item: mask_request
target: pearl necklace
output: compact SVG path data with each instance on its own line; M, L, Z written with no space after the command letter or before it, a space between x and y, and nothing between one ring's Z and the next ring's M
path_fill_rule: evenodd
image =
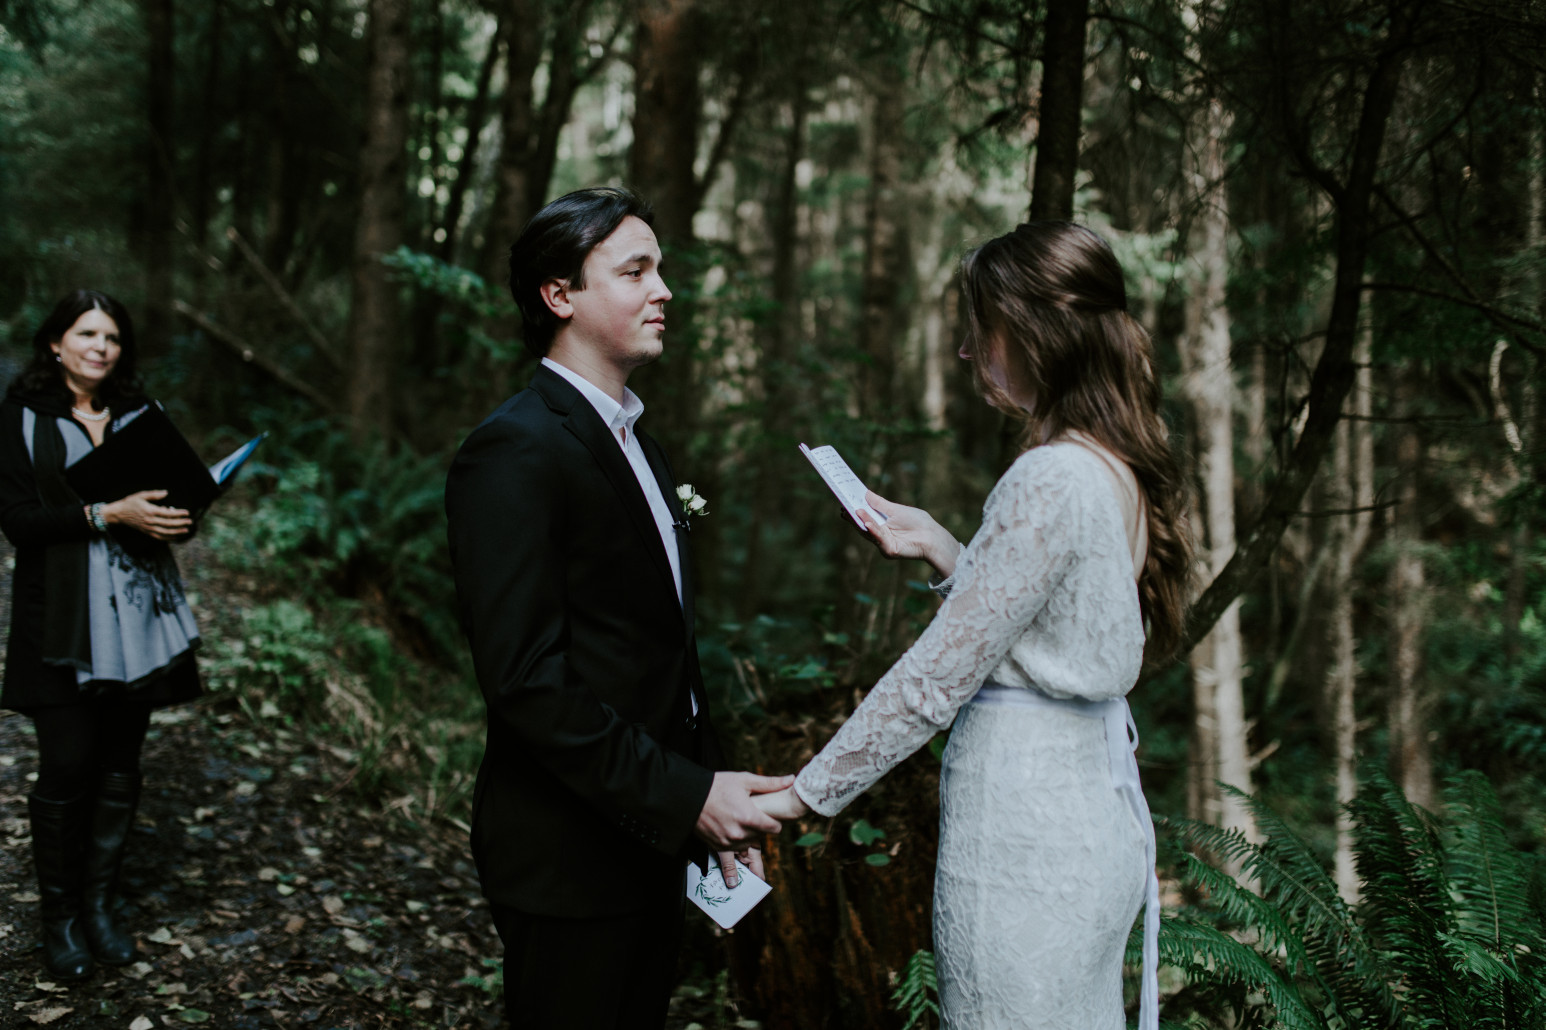
M72 406L72 412L81 418L93 422L100 422L106 420L111 415L110 408L104 408L100 413L93 413L87 412Z

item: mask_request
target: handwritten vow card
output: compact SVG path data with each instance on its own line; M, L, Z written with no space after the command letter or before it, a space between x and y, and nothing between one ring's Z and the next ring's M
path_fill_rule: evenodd
M887 518L869 506L866 499L867 488L832 446L823 446L812 449L802 442L799 447L829 488L840 501L850 517L861 530L868 531L858 514L861 509L870 514L877 523L885 523Z
M716 859L711 855L708 865L708 873L704 876L695 862L688 862L686 869L686 893L688 898L722 927L727 929L733 926L772 891L770 885L758 877L738 860L735 864L739 879L738 886L732 890L726 886Z

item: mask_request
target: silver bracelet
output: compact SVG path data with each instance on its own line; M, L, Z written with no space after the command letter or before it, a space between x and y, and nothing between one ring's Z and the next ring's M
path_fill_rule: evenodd
M104 503L98 502L90 505L87 511L89 525L97 532L105 534L108 530L108 526L103 513Z

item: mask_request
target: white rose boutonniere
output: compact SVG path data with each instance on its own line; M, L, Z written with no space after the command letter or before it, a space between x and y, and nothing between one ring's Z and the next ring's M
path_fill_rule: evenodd
M682 508L683 516L682 526L687 526L689 516L708 515L706 499L696 493L693 487L689 482L676 486L676 493Z

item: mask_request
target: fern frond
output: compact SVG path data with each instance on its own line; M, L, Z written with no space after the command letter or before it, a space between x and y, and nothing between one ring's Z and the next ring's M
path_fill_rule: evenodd
M1308 977L1327 1000L1338 1020L1347 1027L1384 1026L1375 1012L1386 1017L1395 1012L1396 1002L1382 973L1382 961L1329 875L1306 843L1266 805L1226 784L1220 786L1249 806L1266 838L1260 845L1248 843L1241 834L1187 821L1175 822L1184 839L1239 862L1242 872L1260 885L1265 906L1280 915L1277 924L1249 922L1277 945L1290 936L1297 942L1292 959L1294 974ZM1256 907L1232 890L1219 900L1237 918Z
M1458 894L1456 924L1472 934L1485 934L1497 950L1509 943L1524 944L1533 951L1546 951L1546 939L1540 912L1532 903L1530 870L1520 854L1508 844L1503 831L1501 806L1486 777L1473 769L1448 778L1444 792L1450 816L1448 834L1450 878Z
M1399 1008L1420 1022L1432 1018L1436 1025L1466 1025L1462 991L1438 938L1450 928L1449 901L1445 877L1443 848L1425 812L1410 804L1382 772L1372 769L1349 808L1354 820L1354 853L1364 895L1359 911L1369 933L1381 942L1389 978L1399 993Z
M918 950L909 960L893 991L891 998L893 1009L907 1018L902 1030L908 1030L931 1014L937 1019L941 1014L935 999L939 996L934 953L927 950Z
M1260 950L1266 953L1282 953L1287 973L1290 977L1314 976L1314 965L1298 932L1277 906L1243 887L1225 872L1212 867L1194 855L1186 854L1185 877L1205 890L1211 902L1216 905L1229 923L1253 929L1260 937Z
M1162 918L1159 936L1160 961L1181 968L1191 977L1199 979L1219 979L1244 984L1262 990L1284 1030L1326 1030L1326 1024L1305 1001L1294 983L1286 978L1261 954L1220 930L1208 925L1174 918Z

